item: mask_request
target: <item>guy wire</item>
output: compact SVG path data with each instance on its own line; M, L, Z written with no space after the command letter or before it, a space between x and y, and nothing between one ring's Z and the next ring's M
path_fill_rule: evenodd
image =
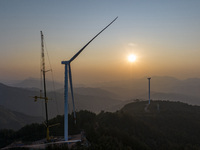
M53 71L52 66L50 62L50 58L48 53L46 43L44 39L45 50L47 55L48 62L50 67L52 81L53 87L53 93L56 104L57 116L59 113L58 104L57 100L57 96L55 90L56 92L55 87L55 85Z

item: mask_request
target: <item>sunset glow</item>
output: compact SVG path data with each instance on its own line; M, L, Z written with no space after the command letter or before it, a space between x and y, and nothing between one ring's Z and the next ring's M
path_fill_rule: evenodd
M131 62L135 62L136 60L136 55L132 54L131 53L128 57L128 61Z
M200 78L199 64L200 48L199 42L200 28L199 26L200 22L200 1L193 2L177 0L172 4L167 1L122 1L78 1L63 1L58 3L53 1L44 1L40 2L23 0L23 5L17 1L0 1L1 33L0 39L1 51L0 58L1 82L9 82L13 80L23 80L30 77L40 78L40 58L41 42L40 31L44 33L45 48L47 49L54 74L55 79L63 83L64 77L64 68L60 61L67 61L112 20L118 16L119 18L104 32L84 49L76 60L72 63L73 73L73 82L79 84L86 84L100 82L108 82L114 80L119 80L130 77L130 67L134 68L134 77L139 78L150 75L163 76L172 76L180 79L191 78ZM107 13L112 7L112 13ZM48 73L46 78L51 78ZM49 68L47 61L46 68Z

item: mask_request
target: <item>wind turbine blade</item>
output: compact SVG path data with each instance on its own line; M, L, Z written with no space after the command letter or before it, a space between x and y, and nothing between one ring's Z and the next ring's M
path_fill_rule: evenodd
M73 107L74 119L75 125L76 123L76 118L75 107L74 100L73 87L72 80L71 69L70 62L69 65L69 77L71 92L72 99Z
M69 60L69 62L73 61L87 46L100 34L114 22L118 17L117 17L103 29L95 36L82 48Z

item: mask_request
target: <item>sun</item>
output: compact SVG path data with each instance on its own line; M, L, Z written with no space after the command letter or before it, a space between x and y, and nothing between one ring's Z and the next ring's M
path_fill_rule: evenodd
M128 57L128 61L131 62L135 62L136 60L136 55L132 54L131 53Z

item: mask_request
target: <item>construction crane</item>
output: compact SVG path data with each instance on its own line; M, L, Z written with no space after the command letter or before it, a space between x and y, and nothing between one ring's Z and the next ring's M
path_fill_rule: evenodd
M44 99L45 103L46 120L45 124L46 126L46 138L48 142L50 140L49 135L49 128L48 113L48 108L47 106L48 100L46 92L46 80L45 73L50 70L45 70L45 63L44 48L44 39L42 31L40 31L41 35L41 69L43 81L43 85L44 95L43 97L40 91L40 96L34 96L35 101L37 101L37 99Z

